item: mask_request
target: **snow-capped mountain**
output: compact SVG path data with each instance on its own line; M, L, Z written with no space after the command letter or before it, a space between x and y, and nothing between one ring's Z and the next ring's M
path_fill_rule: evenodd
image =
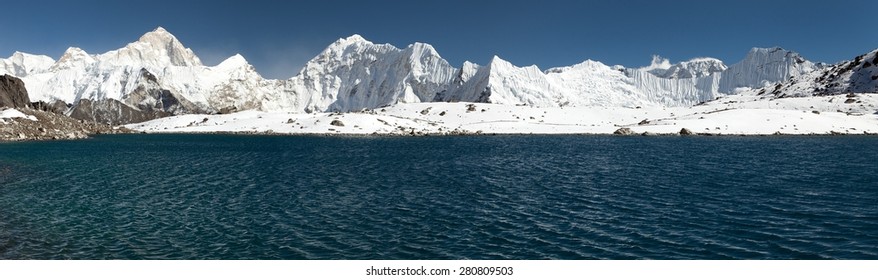
M23 79L31 93L31 99L49 102L58 100L75 105L82 100L114 100L122 102L112 106L121 110L146 110L176 114L230 110L294 110L292 99L284 99L283 85L279 81L263 79L242 56L236 55L213 67L204 66L192 50L187 48L174 36L166 30L160 27L143 35L138 40L123 47L103 54L91 55L76 47L68 48L57 62L47 57L16 53L11 58L2 60L3 70ZM173 102L182 106L166 106L170 96ZM91 102L91 106L101 106L102 102ZM111 112L120 111L115 109L103 111ZM150 116L157 115L146 112Z
M428 102L433 100L435 95L446 90L452 79L456 69L441 57L432 46L422 43L415 43L402 50L388 44L373 44L357 34L335 42L306 64L299 74L286 82L286 92L295 97L296 102L294 107L299 110L312 111L348 111L372 108L403 102Z
M300 112L329 111L354 111L401 103L432 102L484 102L544 107L565 106L631 107L640 106L686 106L713 99L719 96L785 82L790 91L832 93L850 91L874 91L875 64L873 52L848 63L830 68L806 60L796 53L779 48L753 48L740 63L728 66L718 59L700 58L674 63L656 56L649 66L637 68L609 66L591 59L572 66L552 68L542 72L537 66L519 67L496 56L484 67L467 61L459 68L452 67L430 44L415 43L401 49L388 44L375 44L357 35L339 39L307 63L296 76L285 80L264 79L242 55L235 55L215 66L205 66L191 49L186 48L174 35L160 27L119 49L95 56L72 46L56 61L49 57L16 52L9 59L0 59L0 73L20 77L26 84L32 100L50 103L57 101L75 105L86 99L91 119L115 122L177 114L250 110ZM98 119L94 114L112 114Z
M693 72L693 77L689 78L677 77L679 78L666 78L658 76L644 69L624 69L624 72L629 79L628 82L644 94L652 105L671 106L686 106L696 104L704 101L711 100L726 93L718 91L718 84L722 76L722 72L715 72L708 75L702 75ZM669 70L663 73L670 73Z
M161 68L171 66L203 66L199 58L195 55L191 49L185 48L178 39L162 27L158 28L141 36L138 41L131 43L120 49L101 54L97 58L103 65L126 66L135 65Z
M759 93L769 93L783 97L795 97L821 95L833 95L853 93L873 93L878 92L878 49L872 51L849 60L795 77L787 81L760 89Z
M29 75L34 73L41 72L48 70L55 62L52 58L42 55L35 55L19 52L15 52L12 56L6 59L0 58L0 75L6 74L20 77Z
M82 99L100 100L105 99L123 100L123 96L133 91L139 86L138 79L143 70L163 78L168 73L194 71L203 66L191 50L187 49L172 35L161 27L144 35L137 41L117 50L98 55L91 55L76 47L68 48L58 61L54 62L46 71L33 72L20 76L26 83L34 99L46 101L62 100L67 103L74 103ZM169 77L162 82L174 79Z
M713 75L715 69L721 69L722 64L697 63L705 60L686 62L674 65L664 61L667 65L656 64L640 69L626 69L621 66L608 66L600 62L588 60L574 66L552 68L542 72L536 66L518 67L495 56L487 67L465 64L464 69L473 69L468 71L461 70L457 80L460 85L453 85L447 93L441 94L437 101L456 101L487 102L499 104L522 104L541 107L568 106L634 107L639 106L674 106L689 105L714 98L718 93L716 89L720 75ZM665 78L653 73L673 73L674 78ZM687 70L689 74L681 73Z
M152 108L166 110L160 103L144 104L161 100L163 90L175 95L180 102L193 105L169 112L176 114L197 111L232 111L252 109L270 111L346 111L377 107L402 102L420 102L431 101L437 93L445 91L456 69L449 65L429 44L415 43L404 49L384 44L374 44L357 35L338 40L306 65L297 76L287 80L264 79L242 55L235 55L215 66L204 66L196 55L165 29L159 27L120 49L97 55L91 55L78 48L69 48L58 61L42 61L31 58L27 63L19 63L21 54L15 54L12 58L3 60L4 70L25 80L33 99L49 102L59 100L73 105L82 100L117 100L133 108ZM144 91L144 75L152 77L154 90ZM144 92L155 94L147 98L142 96ZM36 69L26 71L18 69Z
M651 65L642 69L659 77L672 79L689 78L700 78L724 71L728 68L723 62L718 59L712 58L697 58L671 65L669 60L662 58L658 56L654 56Z
M623 107L646 106L681 106L692 105L741 90L787 80L820 68L820 64L811 63L795 53L778 48L754 48L741 63L728 67L720 60L712 58L698 58L673 64L657 55L649 66L638 68L625 68L621 66L609 66L591 60L574 66L553 68L541 73L536 66L517 67L496 57L486 66L464 66L477 71L470 75L467 71L461 71L457 81L466 81L458 86L452 85L450 92L442 94L437 101L458 101L487 102L501 104L523 104L535 106L619 106Z
M97 61L94 58L83 50L75 47L69 47L64 53L58 61L51 64L49 68L50 72L58 72L69 69L84 69Z
M537 66L518 67L495 56L487 66L479 66L466 63L448 92L439 95L435 101L455 101L486 102L498 104L522 104L541 107L568 106L632 107L653 105L676 106L693 104L714 98L718 75L709 75L705 77L699 73L692 72L693 78L665 78L655 75L650 71L667 71L673 66L668 63L667 67L650 67L642 69L626 69L620 66L608 66L600 62L588 60L577 65L547 69L544 73Z
M722 73L723 77L720 82L719 92L730 93L740 88L761 88L777 82L785 81L822 68L822 64L816 64L805 59L797 53L777 47L772 48L753 48L746 56L744 60L731 66Z
M517 67L495 55L488 65L480 67L470 64L464 66L472 75L463 74L458 77L471 76L459 86L454 87L451 92L442 93L437 101L453 101L486 102L501 104L527 104L537 106L558 106L566 102L561 89L548 80L547 76L536 66Z

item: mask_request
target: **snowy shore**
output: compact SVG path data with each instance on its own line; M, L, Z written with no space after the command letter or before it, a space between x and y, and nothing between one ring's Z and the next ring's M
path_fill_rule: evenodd
M685 107L620 108L606 107L561 107L545 108L477 103L421 103L401 104L377 109L351 113L298 113L247 111L223 115L186 115L169 117L125 126L135 131L150 133L229 133L274 134L407 135L504 134L612 134L622 128L628 128L630 134L677 134L685 128L695 134L724 135L761 135L784 134L798 135L821 134L878 134L878 94L864 94L795 98L774 98L749 94L727 96L697 106Z

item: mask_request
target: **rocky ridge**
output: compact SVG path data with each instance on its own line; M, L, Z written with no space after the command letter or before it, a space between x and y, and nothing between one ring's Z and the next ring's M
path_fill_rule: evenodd
M131 130L121 127L117 127L81 120L77 120L64 115L48 112L25 108L18 108L17 110L36 119L26 118L18 118L0 119L0 142L9 141L46 140L77 139L82 139L87 138L91 135L102 134L109 134L130 133Z
M63 102L56 102L52 103L38 102L31 103L24 83L19 79L8 75L0 76L0 117L0 137L0 141L48 140L67 139L82 139L94 134L123 133L131 132L123 127L115 128L111 126L90 121L78 120L63 114L67 107Z

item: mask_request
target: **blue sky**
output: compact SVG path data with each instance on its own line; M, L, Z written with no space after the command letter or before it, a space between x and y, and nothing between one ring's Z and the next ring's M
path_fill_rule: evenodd
M359 33L370 41L404 47L413 42L431 43L445 59L458 67L466 59L482 65L497 55L517 65L538 65L541 69L574 64L589 59L632 67L646 65L654 53L675 61L707 56L719 58L729 64L739 61L752 46L778 46L797 51L812 61L837 62L878 48L875 17L878 0L793 1L744 0L732 1L562 1L472 0L416 1L410 0L360 1L209 1L161 0L139 1L52 1L31 0L27 1L4 1L0 15L0 56L7 57L15 51L49 55L57 59L68 46L77 46L93 54L119 48L161 25L196 52L206 64L213 65L236 53L241 53L267 78L288 78L298 72L304 63L338 38Z

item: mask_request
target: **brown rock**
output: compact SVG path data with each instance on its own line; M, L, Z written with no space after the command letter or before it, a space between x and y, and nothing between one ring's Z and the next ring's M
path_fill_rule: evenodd
M23 81L15 77L8 75L0 76L0 107L23 108L29 107L31 103Z
M679 133L681 135L694 135L694 133L690 130L686 128L682 128Z
M616 130L613 134L616 135L633 135L634 133L631 129L626 127L627 128L620 128Z

